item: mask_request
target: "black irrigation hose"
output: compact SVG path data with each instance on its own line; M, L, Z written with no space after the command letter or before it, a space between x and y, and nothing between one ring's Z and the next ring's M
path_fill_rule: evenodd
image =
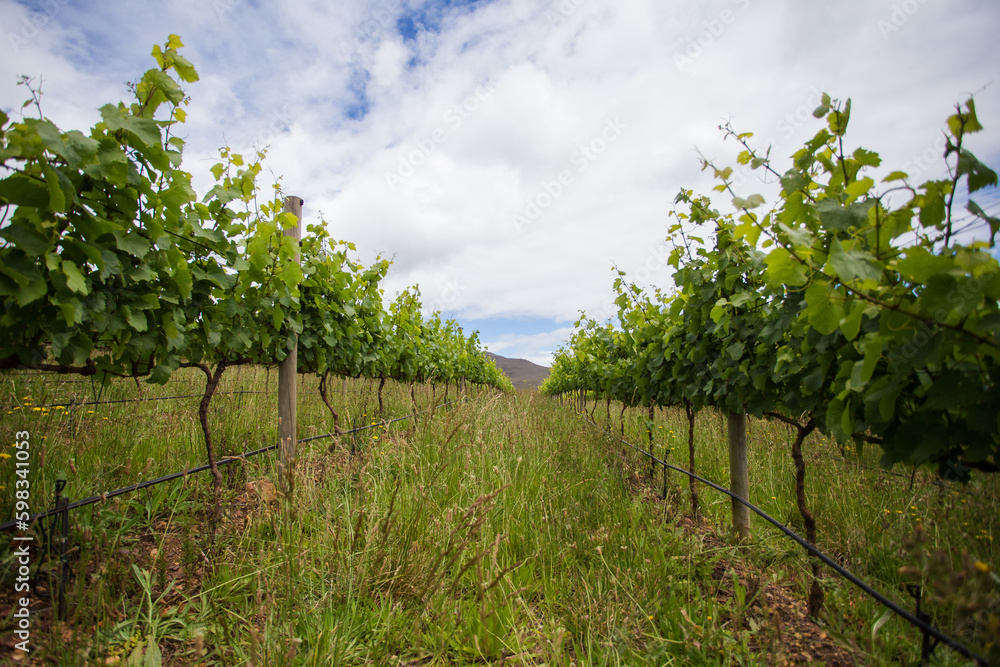
M9 410L15 407L20 407L24 409L28 407L35 408L69 407L80 406L114 404L164 400L170 400L188 398L202 398L205 394L192 394L188 395L184 395L160 397L152 397L133 399L119 399L103 401L70 402L25 406L14 406L6 408L0 408ZM217 392L212 395L262 394L266 392L256 391L238 390L240 391L222 392Z
M666 462L621 438L615 436L595 422L588 419L586 421L595 427L603 430L607 435L669 469L674 470L697 480L729 496L747 507L783 532L850 582L881 604L908 622L951 648L965 657L976 661L979 665L988 666L988 660L972 651L954 639L943 633L934 626L905 610L841 566L837 562L781 523L748 501L740 497L728 489L689 471Z
M70 510L89 505L146 488L208 470L212 467L208 463L200 466L142 482L70 503L60 508L53 508L31 516L27 519L28 523ZM277 444L232 456L224 457L216 461L216 466L224 466L236 461L240 461L277 448ZM409 419L414 415L408 415L387 421L383 421L355 428L341 433L340 435L348 435L384 425ZM335 437L333 433L325 434L297 440L297 443L304 443L324 438ZM16 527L21 521L11 521L0 525L0 532L8 531ZM436 407L440 408L457 402L458 398ZM432 409L428 408L416 414L421 414Z

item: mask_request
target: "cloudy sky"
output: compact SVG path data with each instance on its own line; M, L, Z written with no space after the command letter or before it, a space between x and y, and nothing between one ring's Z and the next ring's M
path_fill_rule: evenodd
M781 172L786 158L821 126L810 116L822 92L854 100L849 143L880 151L887 171L900 168L921 179L943 175L941 128L954 105L974 93L985 132L975 136L970 148L993 169L1000 165L1000 4L993 0L854 0L838 2L775 0L399 0L388 1L138 0L0 0L0 107L15 112L27 95L17 75L42 76L44 113L64 129L86 129L99 119L98 106L127 97L126 85L151 66L150 49L175 32L202 79L190 85L185 166L205 193L215 150L226 144L248 154L254 146L269 146L268 165L288 193L304 197L306 222L327 219L334 237L355 241L363 261L380 254L395 257L387 294L418 282L426 305L478 330L492 352L546 364L582 310L599 318L609 315L613 265L647 285L672 285L664 260L672 200L681 186L708 194L713 183L699 168L698 151L724 165L735 165L736 145L723 141L718 126L728 121L771 150ZM773 189L750 175L739 186L744 195L760 191L773 201ZM996 192L979 198L991 213L1000 208Z

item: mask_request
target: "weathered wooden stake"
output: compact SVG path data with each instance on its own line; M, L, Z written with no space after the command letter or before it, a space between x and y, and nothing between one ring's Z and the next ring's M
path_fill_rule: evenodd
M749 500L748 462L747 453L747 419L744 411L728 413L728 431L730 470L730 490L735 494L745 500ZM741 540L750 538L750 512L748 507L732 498L733 529Z
M296 451L297 435L296 396L297 374L297 342L285 359L279 363L278 396L279 426L279 464L278 468L279 486L285 496L290 498L293 494L294 463ZM301 224L303 200L296 196L289 196L284 199L284 212L290 212L298 218L296 226L284 230L284 235L294 238L297 246L301 235ZM296 251L296 261L299 261L299 253Z
M648 405L647 437L648 443L648 450L650 454L654 454L653 444L654 440L653 430L653 422L655 417L654 404L651 399ZM650 473L651 479L655 472L656 464L655 460L651 455L650 460Z

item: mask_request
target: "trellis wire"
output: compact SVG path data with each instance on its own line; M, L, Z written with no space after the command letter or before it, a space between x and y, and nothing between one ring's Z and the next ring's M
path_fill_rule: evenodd
M199 466L117 489L47 510L31 516L27 519L28 523L51 516L58 513L100 502L119 496L205 471L211 468L210 464L204 464ZM279 446L274 444L237 455L219 458L216 462L216 466L224 466L237 461L241 461L275 449ZM338 435L349 435L380 426L384 426L412 418L412 413L404 416L359 427L343 432ZM336 437L336 433L328 433L297 440L299 444L326 438ZM17 520L0 524L0 532L11 530L17 526ZM459 399L454 399L446 403L428 408L415 414L422 414L434 408L443 408L454 403Z

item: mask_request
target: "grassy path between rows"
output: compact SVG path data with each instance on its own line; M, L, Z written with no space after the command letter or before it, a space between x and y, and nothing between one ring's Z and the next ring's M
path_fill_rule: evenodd
M266 457L236 465L225 498L226 518L214 539L205 533L208 479L180 481L103 510L79 511L74 517L74 565L69 621L55 624L40 600L33 654L13 654L4 628L0 660L63 665L286 665L565 665L874 664L919 658L919 636L835 580L828 580L827 610L817 626L803 618L807 562L795 546L756 524L752 543L734 545L725 527L729 501L702 489L703 518L692 522L685 480L670 478L666 502L659 498L660 473L650 480L648 464L551 400L527 391L513 395L481 394L410 426L372 429L351 459L346 442L319 441L302 450L294 505L274 497L273 459ZM893 525L857 527L882 516L884 499L844 498L823 488L824 474L844 479L843 467L816 473L813 498L825 543L850 566L890 586L906 558L898 541L875 545L876 534L905 537L913 526ZM753 426L751 451L764 452L771 438L774 454L752 454L751 481L757 502L794 524L790 474L779 456L784 443L780 427ZM936 497L950 503L949 518L983 523L981 512L995 511L996 485L959 498L920 478L911 507ZM722 470L712 415L705 415L698 434L704 472L718 481ZM218 414L222 432L235 442L247 426L266 430L266 410L250 404L245 414ZM658 447L668 449L680 435L682 417L666 411L657 416ZM13 584L8 575L0 595L0 610L9 625ZM164 423L184 422L190 415L152 406ZM389 400L389 414L407 411L402 387ZM637 440L645 425L626 413L625 431ZM978 540L984 551L975 557L996 564L993 540ZM310 398L301 409L323 433L322 412L310 412ZM91 432L76 425L72 437L78 451ZM941 664L966 664L940 649ZM0 555L9 574L12 554L6 546ZM863 472L853 473L859 489L866 483ZM356 405L354 423L370 408ZM50 439L69 439L55 426ZM928 509L923 523L938 525ZM861 505L861 519L847 518Z

